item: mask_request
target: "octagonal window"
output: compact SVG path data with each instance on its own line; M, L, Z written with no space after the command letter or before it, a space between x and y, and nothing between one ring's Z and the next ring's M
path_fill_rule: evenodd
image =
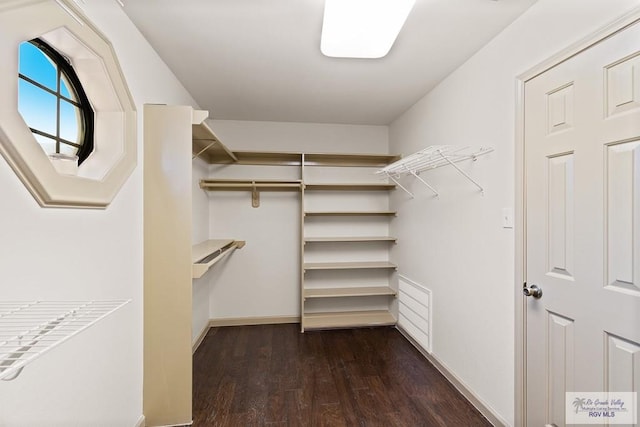
M0 57L4 58L0 72L0 153L39 204L44 207L106 208L135 168L137 144L135 103L129 92L114 50L108 40L86 18L73 0L40 1L26 0L14 0L0 7ZM28 67L30 59L37 65Z
M44 41L37 38L20 44L19 55L18 109L36 140L48 155L77 157L79 165L93 152L94 113L78 77L69 60Z

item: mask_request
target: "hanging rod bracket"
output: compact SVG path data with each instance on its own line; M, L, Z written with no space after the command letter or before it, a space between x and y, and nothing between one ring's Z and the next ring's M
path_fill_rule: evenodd
M255 181L252 181L252 191L251 195L252 205L253 208L258 208L260 205L260 194L257 188Z

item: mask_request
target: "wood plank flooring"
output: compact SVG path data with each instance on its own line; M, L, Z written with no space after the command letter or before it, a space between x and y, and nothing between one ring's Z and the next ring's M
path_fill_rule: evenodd
M468 427L492 426L396 329L388 327L299 333L299 324L244 326L212 328L194 355L193 380L193 410L194 426L229 426L234 427L257 426L351 426L412 427L423 426Z

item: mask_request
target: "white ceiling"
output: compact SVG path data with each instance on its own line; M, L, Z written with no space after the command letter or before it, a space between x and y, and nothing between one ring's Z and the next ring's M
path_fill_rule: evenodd
M341 59L325 57L319 52L324 2L315 0L124 0L124 10L200 105L215 119L365 124L388 124L412 105L528 8L536 0L418 0L390 53L383 59Z

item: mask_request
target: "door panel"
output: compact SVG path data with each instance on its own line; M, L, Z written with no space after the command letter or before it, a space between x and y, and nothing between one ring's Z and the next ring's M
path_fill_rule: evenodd
M605 86L606 98L607 103L606 106L607 117L611 117L640 109L640 57L637 53L605 67L606 73Z
M547 362L547 374L548 394L547 399L548 419L558 419L564 417L565 397L565 391L568 389L573 389L574 377L573 379L574 367L574 351L573 344L575 339L574 332L574 321L555 313L547 312L548 317L547 322L548 327L547 336L548 359Z
M608 360L605 381L608 390L617 391L623 391L640 392L640 344L626 340L622 338L607 334L607 350Z
M640 386L640 229L640 25L634 24L525 83L526 278L529 286L534 284L542 288L542 298L527 297L526 325L526 383L527 387L526 418L528 427L538 427L548 424L565 425L565 392L637 391Z
M639 267L640 261L640 222L638 218L640 211L640 159L640 140L625 143L607 146L606 182L607 212L607 227L606 231L607 249L605 256L607 257L607 280L605 285L618 290L624 290L640 295L640 287L638 283L640 271Z
M548 158L548 209L547 213L548 219L548 246L547 250L548 256L547 274L568 280L573 280L574 263L573 232L574 203L573 186L574 175L573 170L573 153Z

